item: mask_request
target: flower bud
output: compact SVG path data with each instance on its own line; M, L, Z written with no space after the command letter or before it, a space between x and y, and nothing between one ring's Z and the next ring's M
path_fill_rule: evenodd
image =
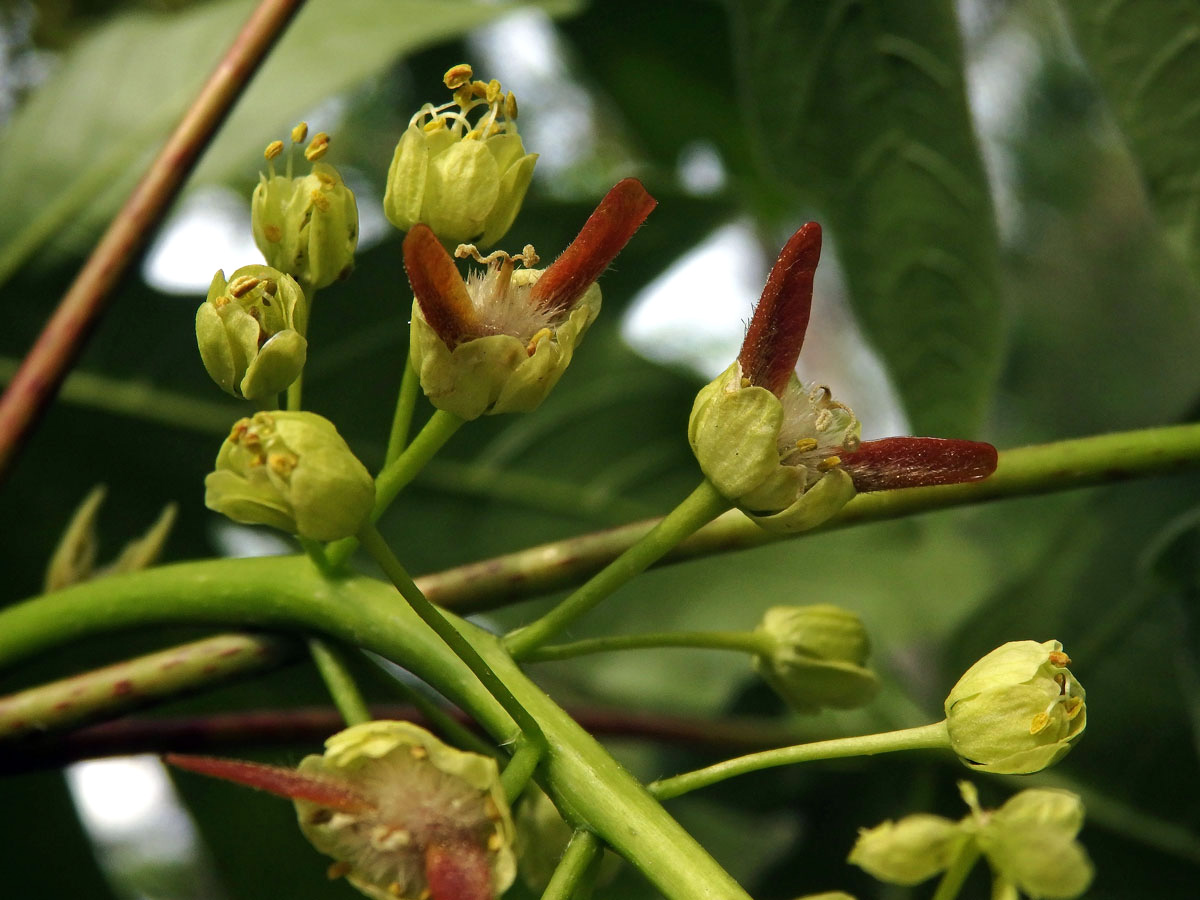
M1070 661L1058 641L1020 641L1007 643L983 657L962 676L945 701L948 732L953 749L967 766L978 770L1010 774L1025 774L1038 771L1061 759L1086 726L1085 691L1066 667Z
M1053 789L1027 789L1013 796L1000 808L991 812L981 812L973 785L959 785L977 823L976 840L996 875L1007 880L1028 896L1047 898L1072 898L1081 895L1091 883L1094 872L1087 854L1075 839L1083 824L1084 810L1080 797L1068 791Z
M372 511L375 491L373 479L329 421L311 412L261 412L237 422L218 453L215 470L205 478L207 507L241 523L269 525L313 540L329 541L353 535L366 523Z
M516 125L516 97L502 92L499 83L471 82L471 67L459 64L446 73L445 84L454 91L454 100L437 108L427 103L411 120L396 148L389 171L384 199L384 213L397 228L408 232L416 223L426 223L444 244L473 242L487 248L505 235L518 213L531 179L537 155L526 153Z
M252 229L256 243L269 265L294 277L309 288L320 289L348 276L353 268L358 236L358 217L356 199L335 168L319 160L327 150L330 138L322 132L315 136L304 156L314 164L309 175L293 177L290 150L285 175L276 174L272 160L281 152L282 142L275 142L267 148L268 174L261 175L251 201ZM307 130L297 126L292 138L304 139Z
M414 293L410 353L424 392L435 406L468 421L484 414L531 411L540 405L570 364L574 351L600 310L601 294L595 282L656 204L636 179L624 179L609 192L567 250L546 270L513 267L518 262L529 268L538 260L531 245L515 257L499 250L483 258L474 246L461 246L458 253L488 265L486 275L473 275L464 282L451 258L428 226L419 223L404 239L404 261Z
M930 878L948 868L970 837L958 824L942 817L928 814L914 814L895 822L890 820L870 829L862 829L847 860L882 881L903 885L914 885Z
M299 375L305 365L307 344L303 335L307 320L307 305L303 293L293 278L267 266L253 265L239 268L228 282L221 270L215 274L206 300L196 312L196 332L201 358L208 373L221 388L232 395L249 399L268 398L286 389Z
M863 705L873 698L879 687L878 677L864 666L869 653L869 640L862 622L856 615L833 605L820 604L800 607L775 607L767 610L757 631L770 639L771 651L754 657L755 670L796 710L802 712L816 712L823 707L852 708Z

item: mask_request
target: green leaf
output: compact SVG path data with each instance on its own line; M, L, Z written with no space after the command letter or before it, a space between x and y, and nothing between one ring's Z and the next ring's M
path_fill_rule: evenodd
M1095 75L1141 171L1150 198L1170 243L1190 266L1194 275L1200 275L1200 169L1196 147L1200 144L1200 6L1189 0L1146 0L1097 3L1086 0L1064 0L1078 45Z
M136 13L113 18L66 54L53 75L10 122L0 140L0 197L5 213L0 223L0 283L44 245L59 253L80 250L124 200L154 152L191 101L256 4L247 0L220 0L169 14ZM346 4L327 1L308 3L282 38L204 156L191 183L219 180L233 173L252 176L261 160L260 147L286 133L296 119L320 102L355 85L408 52L457 36L527 3L447 3L430 0L367 0ZM537 5L550 14L566 15L578 8L579 0L541 0ZM432 84L431 99L437 98L442 85Z
M781 216L794 221L800 203L813 205L831 229L861 324L887 365L917 433L968 435L978 425L990 396L998 366L1001 332L997 237L986 178L976 146L966 99L958 28L951 0L844 0L832 3L795 3L756 0L731 6L748 115L759 136L763 160L797 200Z

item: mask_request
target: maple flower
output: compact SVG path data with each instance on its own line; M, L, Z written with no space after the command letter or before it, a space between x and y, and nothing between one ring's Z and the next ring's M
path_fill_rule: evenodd
M464 282L455 263L432 230L421 223L414 226L403 242L404 261L415 297L412 313L411 358L425 392L435 406L468 421L484 414L533 410L541 403L569 365L575 348L599 312L602 297L595 282L657 204L636 179L626 178L611 189L561 256L545 270L532 269L538 259L531 245L515 256L499 251L483 258L471 244L458 247L457 256L470 256L488 266L483 274L473 273Z
M728 498L765 529L777 531L801 531L817 526L835 513L859 492L980 480L994 472L998 457L993 445L974 441L901 437L861 443L859 422L850 408L834 399L828 386L801 384L794 371L810 317L813 281L821 247L821 226L810 222L799 229L785 245L768 278L736 361L697 395L689 423L689 439L704 475Z
M166 761L179 768L227 780L293 799L303 835L320 851L337 860L329 869L329 877L343 877L372 900L490 900L501 895L515 880L514 827L494 759L448 746L425 730L409 722L372 721L350 727L328 738L324 755L308 755L297 769L215 758L167 754Z

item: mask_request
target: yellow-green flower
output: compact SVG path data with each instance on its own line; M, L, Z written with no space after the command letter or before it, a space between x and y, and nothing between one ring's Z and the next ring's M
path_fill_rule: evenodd
M516 125L517 107L515 95L503 92L498 81L472 81L472 67L458 64L447 72L443 82L455 93L452 101L437 107L427 103L412 119L397 145L388 174L383 207L389 221L405 232L420 222L428 226L443 243L450 245L469 242L488 248L507 232L521 207L538 155L526 153Z
M1060 642L1021 641L1006 643L979 660L962 677L946 697L945 709L951 746L965 764L978 770L1010 774L1024 774L1039 771L1063 757L1086 728L1085 691L1067 667L1071 663Z
M219 450L215 468L205 479L205 505L241 523L269 525L313 540L330 541L355 534L369 518L374 502L374 481L329 420L310 412L261 412L237 422Z

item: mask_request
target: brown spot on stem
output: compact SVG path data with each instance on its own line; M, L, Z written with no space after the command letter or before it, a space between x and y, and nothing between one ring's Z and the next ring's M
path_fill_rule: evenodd
M122 696L126 696L134 692L134 683L129 679L121 679L113 683L111 691L113 695L118 697Z
M842 466L851 476L857 490L863 492L922 486L954 484L981 480L994 473L998 460L997 449L989 443L962 440L929 438L895 437L863 443L856 452L843 455Z
M481 335L479 322L465 285L453 260L428 226L418 222L403 241L404 262L413 291L426 321L443 342L451 349L464 340Z
M771 271L750 323L738 358L744 375L752 385L763 387L781 397L797 362L810 317L814 275L820 256L822 234L820 225L811 221L797 230L785 245Z
M602 200L571 244L543 273L532 289L531 300L536 307L547 310L562 311L570 308L599 277L658 203L635 178L627 178L615 185Z

